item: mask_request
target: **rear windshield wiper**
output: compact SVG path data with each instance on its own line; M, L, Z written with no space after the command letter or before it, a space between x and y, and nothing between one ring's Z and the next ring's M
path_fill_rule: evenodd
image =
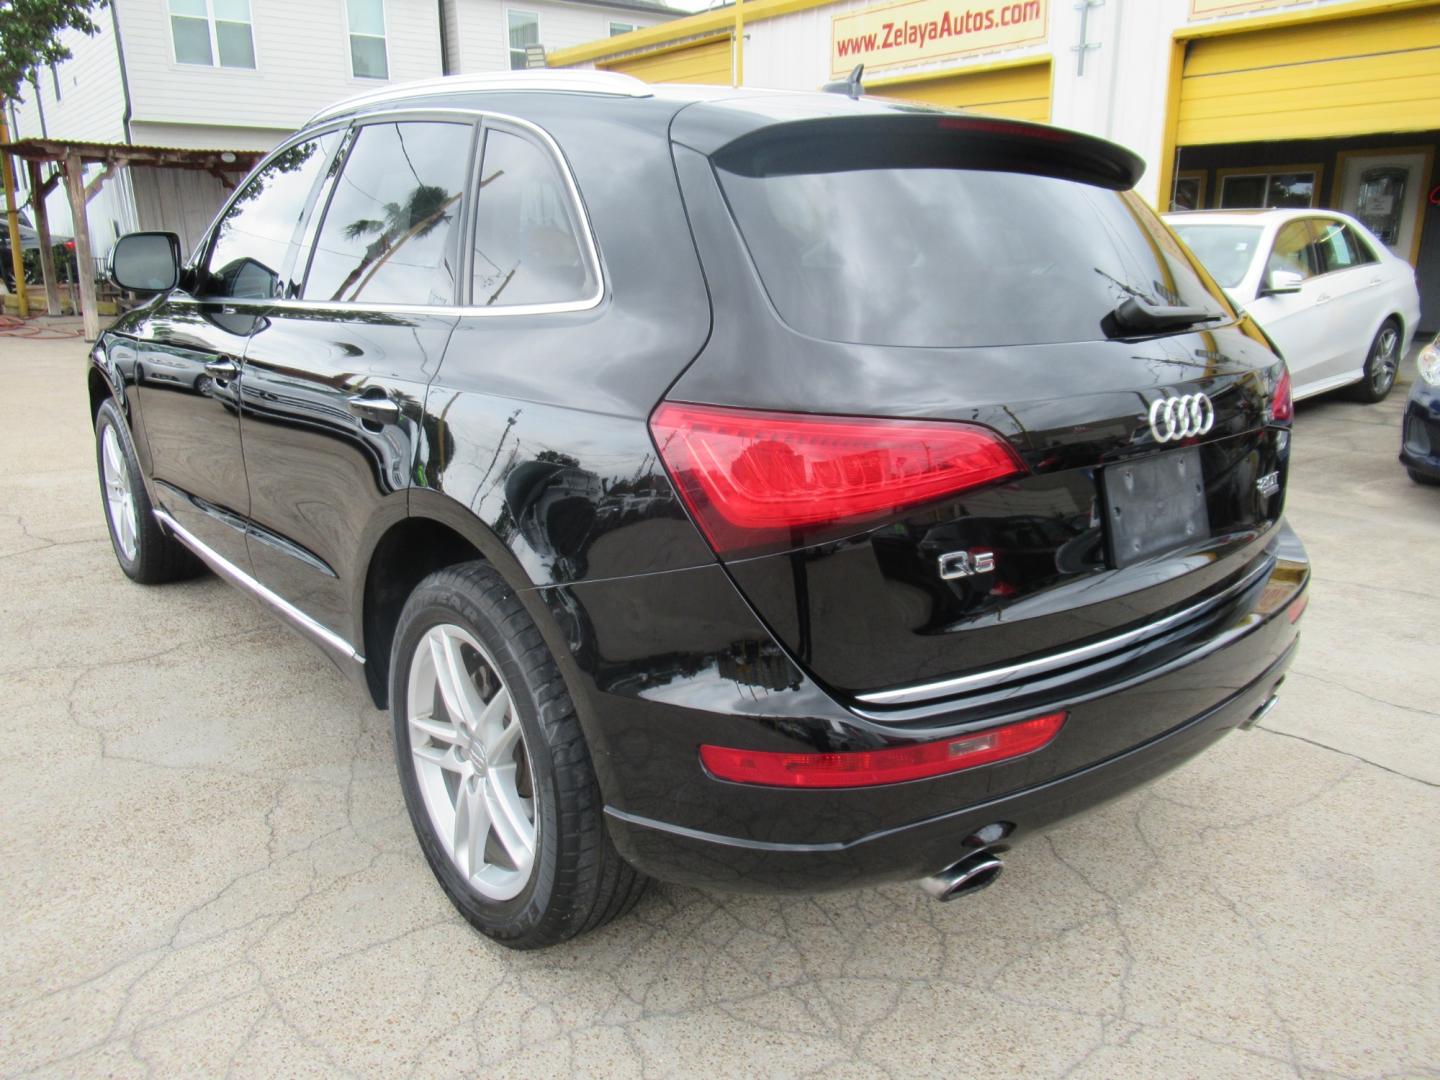
M1106 317L1104 329L1110 337L1126 336L1126 332L1153 332L1184 328L1224 319L1225 313L1202 307L1158 305L1138 296L1131 295L1124 300Z

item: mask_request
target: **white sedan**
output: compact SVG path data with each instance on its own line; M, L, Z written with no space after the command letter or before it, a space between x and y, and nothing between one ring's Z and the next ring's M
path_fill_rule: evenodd
M1296 400L1349 385L1362 401L1382 400L1393 386L1399 364L1416 330L1421 309L1414 271L1354 218L1331 210L1204 211L1168 214L1165 219L1237 305L1249 313L1273 340L1291 372Z

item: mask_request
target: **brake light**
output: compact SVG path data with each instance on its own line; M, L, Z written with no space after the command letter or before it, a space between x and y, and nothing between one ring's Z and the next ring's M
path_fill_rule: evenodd
M1025 470L1015 450L990 429L962 423L809 415L665 402L654 411L649 424L661 458L688 509L717 552L732 554L774 545L797 546L807 534L879 520L894 512L1019 475Z
M1293 420L1292 382L1288 366L1282 367L1271 401L1270 412L1271 420L1288 422Z
M1007 760L1037 751L1053 740L1069 715L1062 710L987 730L943 740L872 751L824 753L793 753L745 750L702 744L699 757L707 770L717 778L741 783L796 788L835 788L873 786L933 777Z

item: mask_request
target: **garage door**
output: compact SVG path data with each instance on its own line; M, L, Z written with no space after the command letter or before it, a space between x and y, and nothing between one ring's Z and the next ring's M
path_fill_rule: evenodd
M730 36L726 35L719 38L651 52L599 64L602 69L627 74L651 83L695 83L728 86L732 84L733 62Z
M1048 122L1050 118L1051 64L1046 61L920 81L874 85L868 89L876 95L915 101L1030 121Z
M1440 12L1435 8L1325 21L1195 40L1190 44L1183 71L1176 143L1186 145L1329 137L1434 129L1440 116Z

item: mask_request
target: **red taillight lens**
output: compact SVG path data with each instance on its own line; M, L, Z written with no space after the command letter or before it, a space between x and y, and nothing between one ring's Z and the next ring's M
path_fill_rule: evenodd
M1288 367L1283 367L1280 376L1277 381L1270 408L1270 413L1272 421L1281 421L1288 422L1293 420L1292 382Z
M1042 748L1055 737L1069 715L1063 710L995 728L939 741L873 751L808 754L745 750L709 745L700 746L700 757L706 769L717 778L742 783L783 787L828 788L872 786L919 779L955 772L1014 758Z
M796 546L806 533L879 519L896 511L1021 474L1025 468L1012 448L990 429L960 423L804 415L665 402L651 416L650 425L659 453L689 510L717 552L751 551L771 545Z

